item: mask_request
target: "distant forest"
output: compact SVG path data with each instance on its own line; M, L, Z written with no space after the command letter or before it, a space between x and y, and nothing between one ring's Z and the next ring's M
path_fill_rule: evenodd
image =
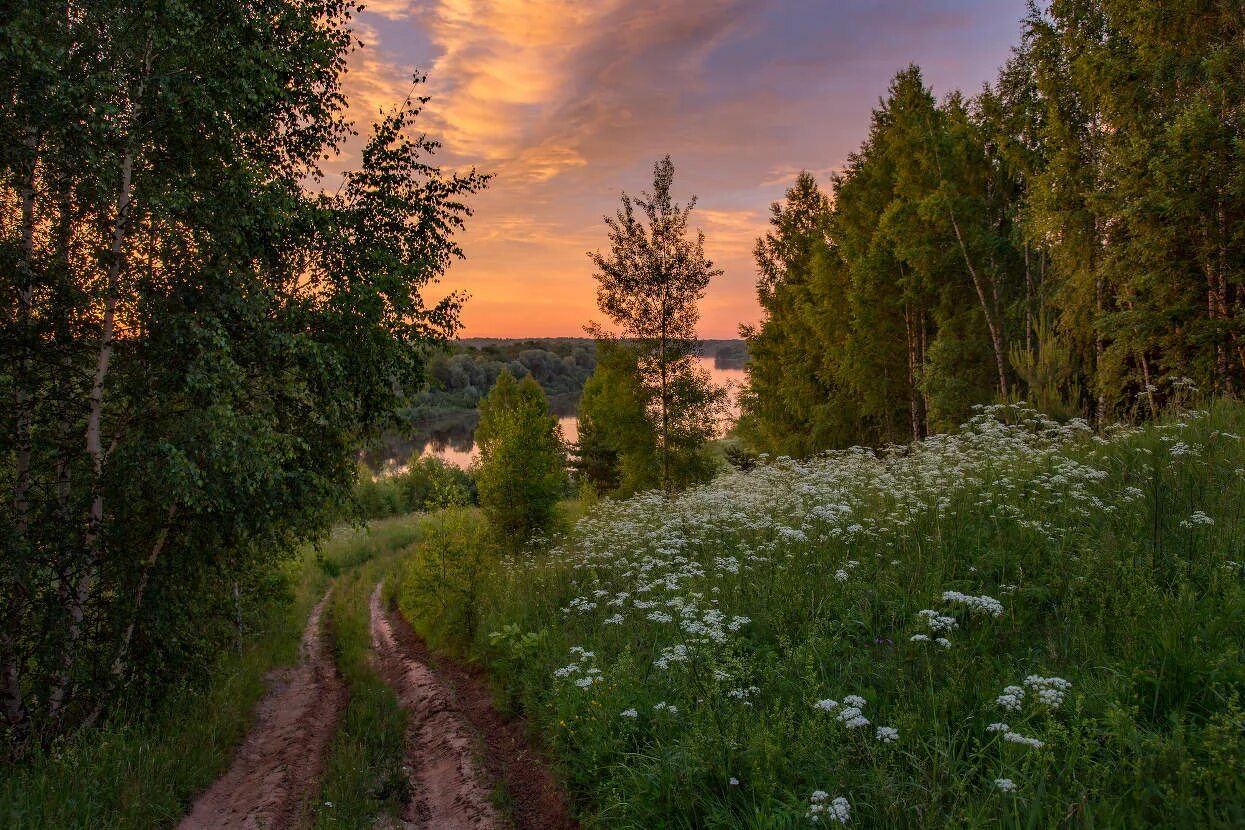
M402 419L412 424L423 424L445 419L458 419L476 409L480 401L490 390L503 369L508 369L517 380L530 374L541 386L555 412L571 415L586 382L596 368L596 342L590 338L543 338L523 339L467 338L454 342L447 350L435 352L429 359L427 371L429 380L427 388L412 395L410 402L402 411ZM741 340L706 340L701 342L701 354L713 359L717 368L742 368L747 360L746 344Z

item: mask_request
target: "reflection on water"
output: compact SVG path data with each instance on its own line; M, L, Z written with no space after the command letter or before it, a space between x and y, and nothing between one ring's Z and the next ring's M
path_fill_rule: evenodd
M478 420L476 412L417 425L418 431L409 435L387 434L378 448L365 454L364 460L374 471L399 472L414 455L438 457L447 462L463 468L469 467L477 457L478 453L474 443L474 433ZM730 404L727 427L738 415L737 396L747 376L743 368L719 368L712 357L703 357L698 359L702 368L707 370L716 384L728 390ZM555 400L551 402L551 410L557 415L563 438L568 444L578 440L576 410L578 400Z

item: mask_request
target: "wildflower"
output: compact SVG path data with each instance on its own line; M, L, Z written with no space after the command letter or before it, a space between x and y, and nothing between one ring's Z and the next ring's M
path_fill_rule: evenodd
M624 622L624 618L622 614L616 614L602 621L604 625L620 625Z
M1210 526L1215 524L1214 520L1203 511L1199 510L1193 513L1190 518L1179 522L1182 528L1190 529L1196 526Z
M629 708L624 710L620 714L624 717L634 719L638 717L638 711L634 708Z
M891 743L897 741L899 736L898 730L892 727L881 726L876 729L876 737L878 741L885 743Z
M863 697L853 694L845 697L843 701L845 705L861 708L865 706L867 702Z
M997 600L986 595L974 596L954 591L945 591L942 595L943 602L955 602L966 605L972 613L984 613L996 617L1002 616L1004 610L1002 604Z
M934 640L937 644L944 648L951 648L951 641L944 637L939 637Z
M1013 792L1017 789L1015 784L1010 778L998 778L994 780L995 787L1003 792Z
M839 706L837 702L831 699L824 699L817 701L814 705L814 707L825 711L832 711Z
M1029 675L1025 680L1025 685L1036 692L1039 702L1052 708L1057 708L1062 702L1067 692L1071 687L1071 682L1058 677L1042 677L1038 675Z
M853 706L844 706L836 716L836 719L843 723L847 728L852 729L866 726L871 722L865 717L864 717L860 708Z
M849 578L848 572L842 569L838 569L834 574L835 581L844 582Z
M1010 732L1010 727L1008 724L1000 722L995 722L987 725L987 731L992 732Z
M846 824L850 817L850 805L844 797L837 797L832 800L829 799L829 794L821 790L816 790L810 796L810 802L808 811L806 815L811 823L819 823L821 817L825 816L830 822Z
M1004 740L1014 743L1025 745L1036 749L1044 746L1044 742L1039 739L1022 735L1012 731L1008 731L1003 734Z
M732 786L738 786L740 782L737 778L733 776L729 778L729 784Z
M1023 687L1012 685L1008 685L1003 692L996 700L999 706L1008 711L1019 712L1025 695L1025 691Z
M928 635L921 633L913 635L908 639L913 642L927 642L931 639Z

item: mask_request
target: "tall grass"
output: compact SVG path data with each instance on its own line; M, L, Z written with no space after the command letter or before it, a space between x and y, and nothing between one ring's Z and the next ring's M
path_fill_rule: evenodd
M865 827L1205 827L1245 825L1245 445L1245 407L1221 405L1151 426L1095 436L1082 424L1057 425L1019 407L991 407L955 436L935 436L914 447L838 453L808 462L775 459L668 500L657 493L599 505L547 556L504 563L481 593L475 648L509 696L547 736L588 822L611 827L802 827L848 821Z
M347 683L349 699L333 742L318 798L313 808L315 828L373 828L379 820L396 819L411 795L403 762L406 718L394 692L377 673L371 649L369 599L375 585L390 578L400 562L399 555L420 536L425 518L413 516L373 523L367 532L344 532L334 540L322 561L334 563L343 573L337 580L328 610L328 622L336 662Z

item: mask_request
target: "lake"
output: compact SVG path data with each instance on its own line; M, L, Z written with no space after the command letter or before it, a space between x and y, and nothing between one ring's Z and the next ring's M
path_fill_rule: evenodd
M474 442L475 416L474 412L460 416L419 424L415 435L386 435L381 447L366 454L365 459L370 467L390 473L399 472L414 454L438 457L447 462L463 468L468 468L478 455ZM728 422L722 425L724 432L738 415L738 393L747 379L744 368L725 368L717 366L713 357L699 357L698 361L700 366L709 372L714 383L727 390L730 402ZM578 437L576 412L578 404L576 400L555 400L551 402L551 411L558 416L564 440L573 443Z

